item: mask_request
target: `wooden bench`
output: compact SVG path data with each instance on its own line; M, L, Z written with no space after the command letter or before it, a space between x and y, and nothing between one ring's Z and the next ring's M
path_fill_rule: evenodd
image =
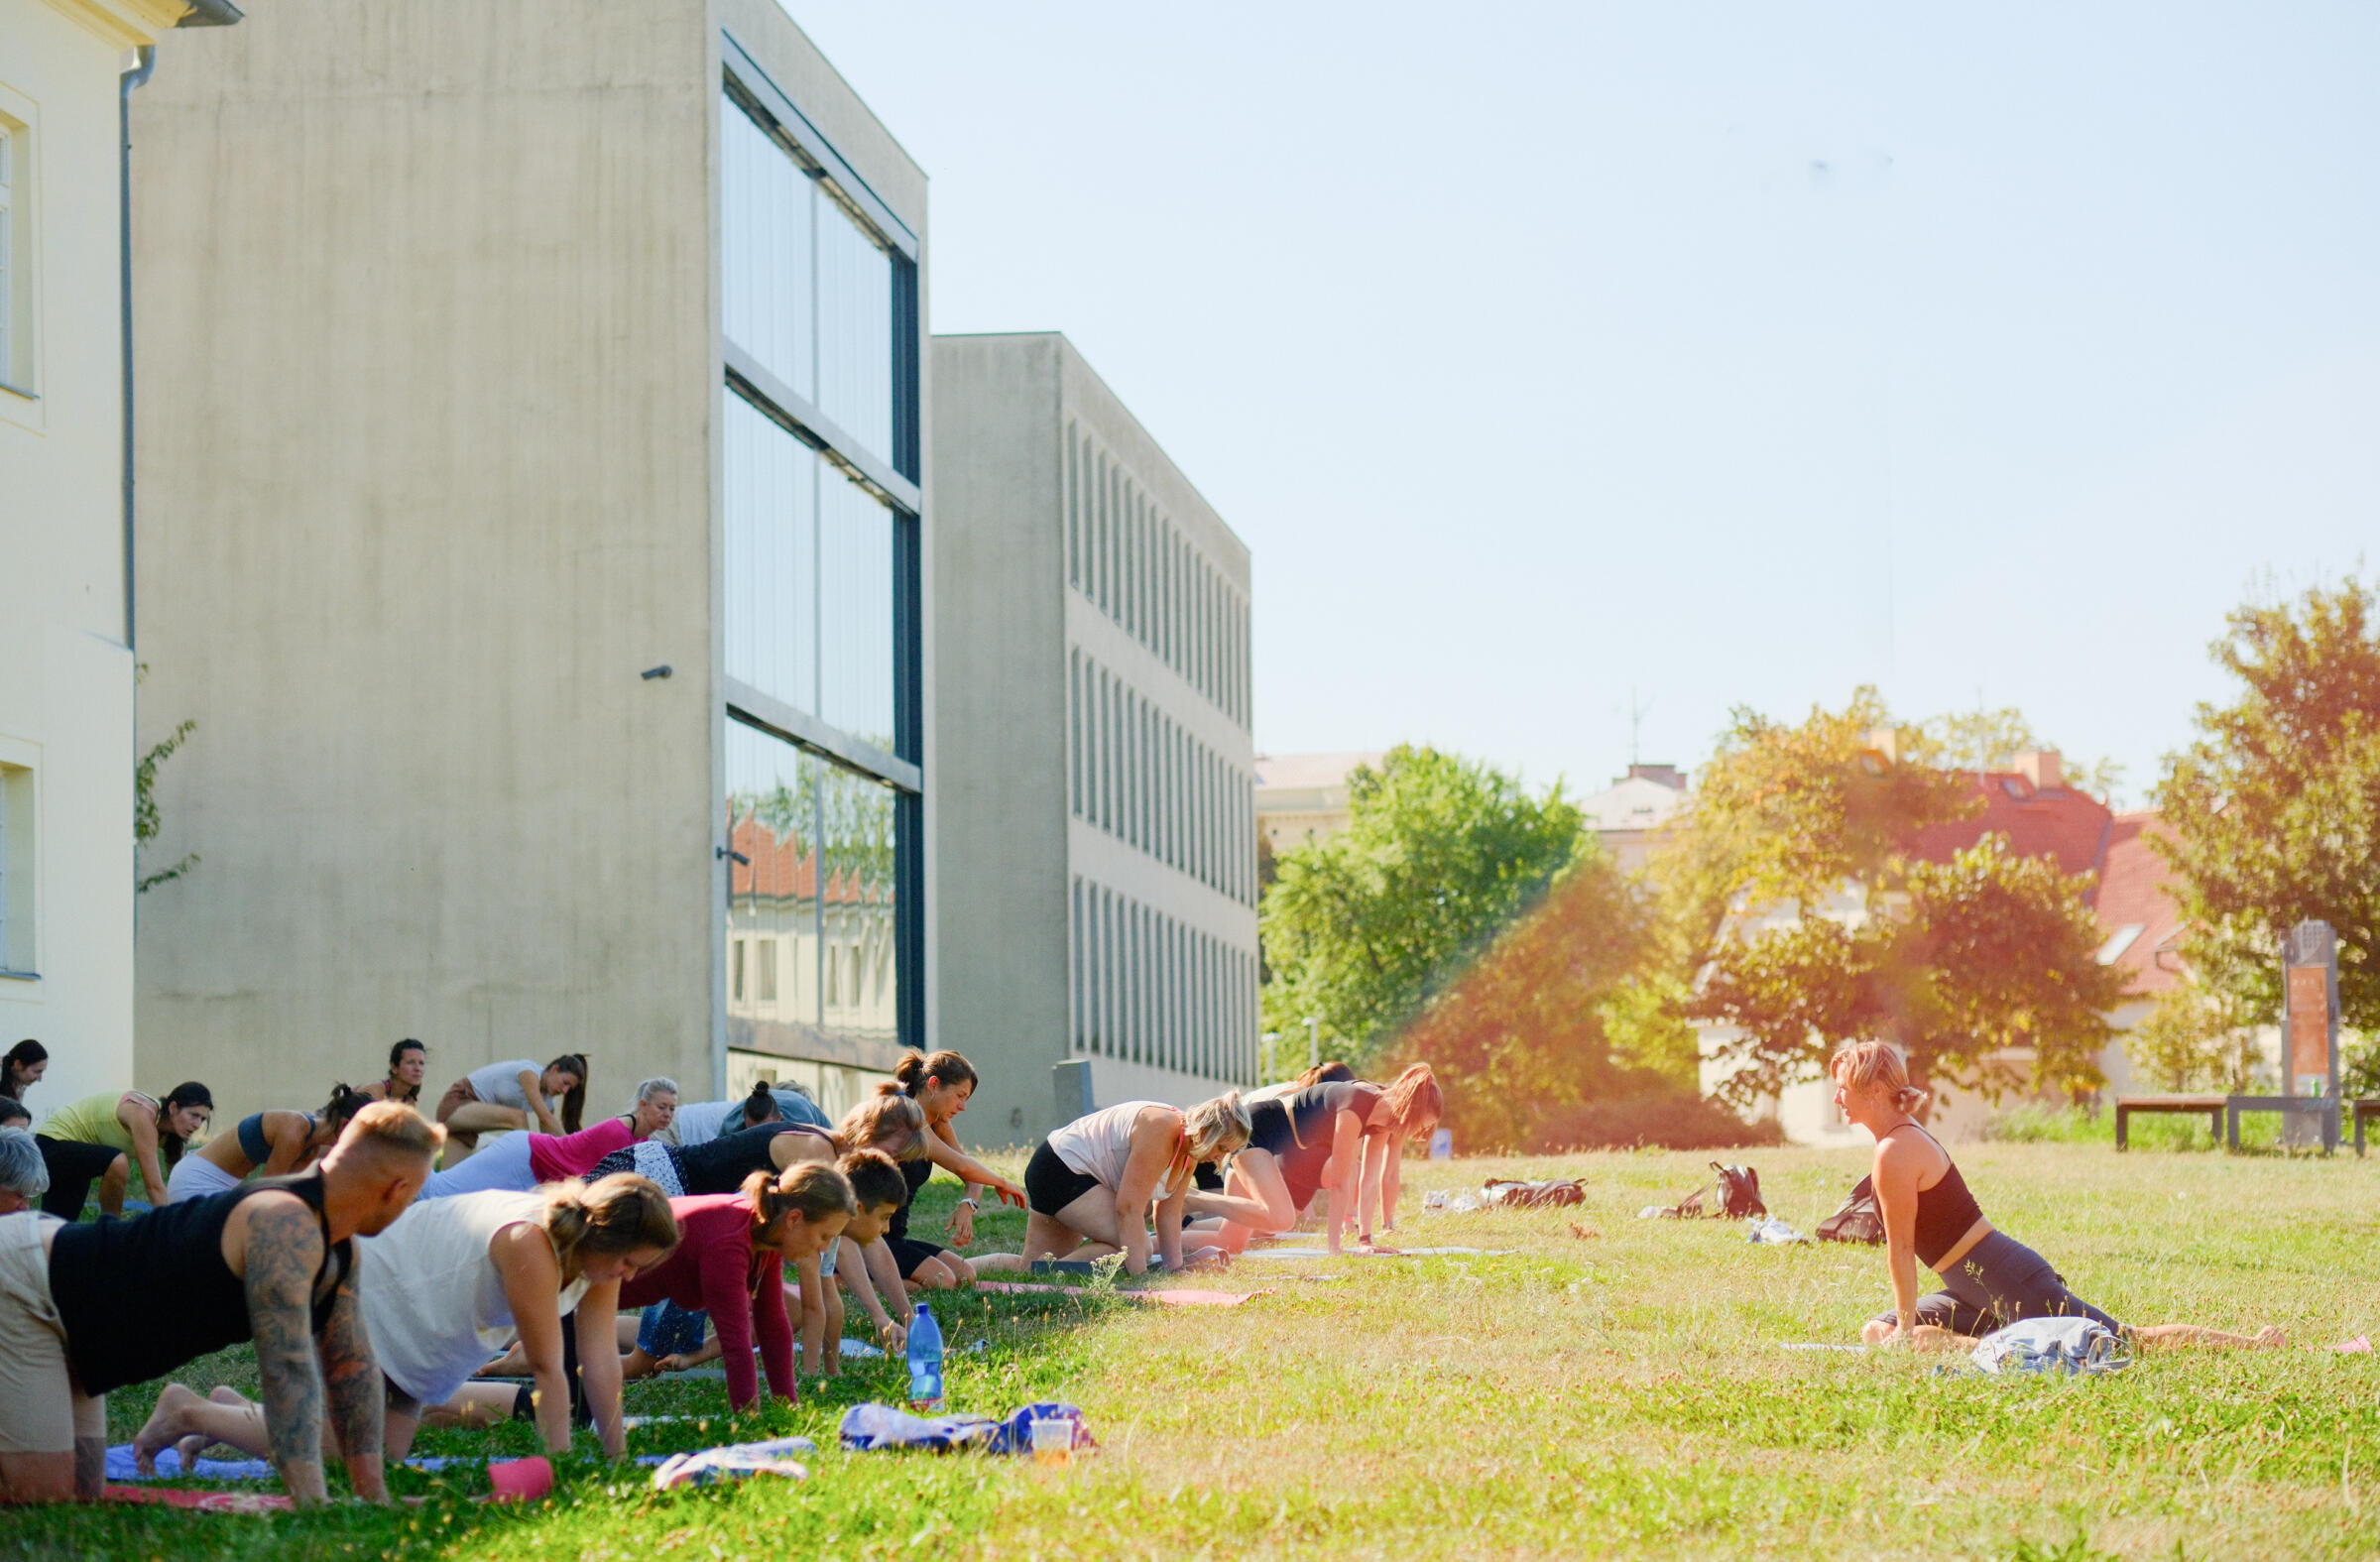
M2128 1148L2128 1118L2135 1113L2150 1114L2203 1115L2207 1118L2211 1137L2219 1141L2223 1135L2227 1096L2218 1094L2175 1094L2116 1097L2114 1105L2115 1145L2120 1152Z
M2355 1150L2360 1159L2365 1153L2366 1143L2365 1124L2368 1120L2380 1118L2380 1098L2358 1099L2352 1103L2353 1129L2353 1140Z

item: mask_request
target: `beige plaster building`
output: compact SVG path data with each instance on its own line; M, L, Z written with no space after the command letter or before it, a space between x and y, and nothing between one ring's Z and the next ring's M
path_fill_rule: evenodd
M139 307L184 326L146 338L141 532L150 726L194 716L199 732L162 781L170 852L202 854L193 874L147 897L140 930L142 1074L206 1078L227 1113L316 1101L333 1077L372 1077L396 1037L427 1041L434 1087L487 1060L588 1050L595 1107L615 1111L640 1074L671 1073L692 1098L768 1071L838 1102L932 1032L931 565L924 459L926 177L774 1L304 0L214 37L135 101L135 130L156 152L137 206Z
M1385 752L1256 756L1254 804L1260 832L1270 850L1277 854L1310 840L1327 839L1347 826L1351 812L1346 777L1361 765L1376 767L1385 759Z
M0 0L0 1048L30 1036L51 1050L50 1071L31 1107L38 1116L75 1096L134 1084L134 847L132 831L137 638L126 454L132 436L122 208L124 98L156 68L155 43L176 26L233 23L240 13L220 0ZM187 58L178 41L168 57L168 71Z

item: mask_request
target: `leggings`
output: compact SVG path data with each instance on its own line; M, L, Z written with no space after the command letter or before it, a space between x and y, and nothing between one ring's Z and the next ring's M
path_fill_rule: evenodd
M1943 1279L1945 1288L1919 1299L1916 1323L1944 1328L1963 1336L1979 1336L2020 1321L2046 1317L2086 1317L2120 1335L2125 1327L2104 1312L2076 1296L2042 1255L1995 1230L1974 1246ZM1895 1310L1878 1314L1878 1322L1895 1322Z
M531 1160L531 1133L513 1132L484 1140L480 1148L451 1169L432 1172L417 1198L427 1200L495 1189L527 1192L537 1186Z
M51 1178L50 1187L41 1204L43 1212L70 1222L79 1218L88 1198L92 1182L100 1179L118 1157L131 1158L111 1146L36 1134L36 1141Z

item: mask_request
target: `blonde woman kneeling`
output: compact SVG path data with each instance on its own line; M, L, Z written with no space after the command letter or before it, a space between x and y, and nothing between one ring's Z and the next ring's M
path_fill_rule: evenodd
M1153 1101L1128 1102L1091 1114L1053 1132L1034 1151L1023 1177L1030 1212L1023 1253L1024 1262L1095 1259L1122 1252L1128 1273L1142 1274L1150 1264L1149 1207L1155 1204L1157 1258L1167 1271L1183 1268L1182 1217L1195 1166L1234 1152L1249 1141L1250 1118L1237 1091L1184 1110Z

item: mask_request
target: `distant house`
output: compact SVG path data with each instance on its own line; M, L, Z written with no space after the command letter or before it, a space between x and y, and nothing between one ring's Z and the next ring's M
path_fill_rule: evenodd
M1615 779L1610 788L1580 800L1581 812L1623 872L1642 867L1670 821L1687 798L1687 776L1670 764L1631 764L1626 775Z
M2092 875L2088 900L2105 932L2099 962L2123 970L2133 995L2107 1018L2119 1031L2127 1031L2149 1013L2158 995L2183 979L2175 950L2181 923L2168 888L2169 872L2151 843L2166 828L2153 811L2118 814L2088 793L2065 783L2059 754L2043 751L2017 755L2013 771L1973 773L1983 810L1975 817L1920 831L1911 854L1920 861L1944 862L1991 832L2002 835L2018 855L2050 859L2069 875ZM1789 1086L1772 1100L1773 1114L1793 1143L1844 1145L1867 1142L1834 1108L1831 1083L1819 1079ZM1996 1108L1975 1094L1938 1086L1933 1128L1945 1139L1974 1139ZM1872 913L1858 889L1849 886L1814 912L1857 926ZM1782 907L1749 920L1730 917L1721 936L1744 936L1798 919L1798 907ZM2130 1088L2131 1066L2120 1036L2101 1052L2100 1066L2114 1092ZM1724 1071L1710 1059L1717 1045L1735 1037L1731 1026L1706 1026L1703 1030L1704 1089L1716 1087ZM2004 1054L2010 1062L2026 1061L2024 1051Z
M1347 827L1351 815L1346 778L1359 766L1378 766L1386 759L1383 752L1255 756L1255 807L1259 833L1273 853L1278 854L1310 840L1326 839Z

